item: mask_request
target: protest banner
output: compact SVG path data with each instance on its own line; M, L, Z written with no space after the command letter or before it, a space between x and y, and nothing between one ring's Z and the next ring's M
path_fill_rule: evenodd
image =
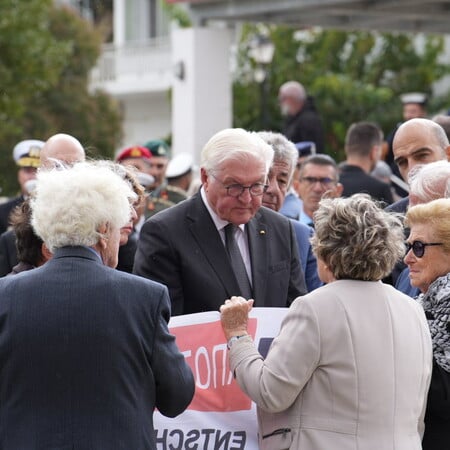
M169 322L170 331L176 336L177 344L193 372L196 384L194 399L184 413L173 419L167 418L155 411L154 422L158 450L258 450L257 435L256 408L254 404L240 389L229 368L226 343L220 322L220 314L215 311L174 317ZM279 332L281 322L287 312L287 308L253 308L250 314L248 330L252 336L261 354L265 356L272 340Z

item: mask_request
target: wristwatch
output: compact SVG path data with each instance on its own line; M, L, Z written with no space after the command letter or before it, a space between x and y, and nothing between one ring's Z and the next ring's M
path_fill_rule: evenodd
M233 336L228 340L227 345L228 350L230 350L232 346L235 342L241 338L248 336L249 335L240 335L238 336Z

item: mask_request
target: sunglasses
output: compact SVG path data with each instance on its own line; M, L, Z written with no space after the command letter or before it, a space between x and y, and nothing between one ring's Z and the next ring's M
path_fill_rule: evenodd
M426 243L416 240L411 243L409 242L405 242L406 252L406 254L412 249L414 255L418 258L422 258L425 252L425 248L428 246L434 246L443 245L443 243Z

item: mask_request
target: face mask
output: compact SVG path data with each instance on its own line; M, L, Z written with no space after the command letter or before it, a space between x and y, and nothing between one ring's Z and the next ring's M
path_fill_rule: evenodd
M284 103L283 102L280 106L280 108L282 116L286 117L286 116L290 115L290 108L288 104Z

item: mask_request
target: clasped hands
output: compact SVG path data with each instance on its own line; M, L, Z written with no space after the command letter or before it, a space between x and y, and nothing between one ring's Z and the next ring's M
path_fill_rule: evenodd
M221 323L225 336L227 340L234 336L240 336L248 334L247 330L248 318L249 313L252 308L254 303L254 299L246 300L242 297L234 296L229 299L228 298L220 308L221 318Z

